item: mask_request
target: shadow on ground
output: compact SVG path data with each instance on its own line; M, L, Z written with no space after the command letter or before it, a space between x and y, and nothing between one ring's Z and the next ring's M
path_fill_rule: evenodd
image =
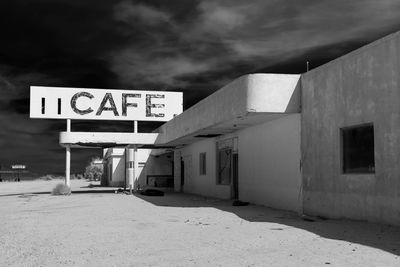
M115 189L93 189L91 190L74 190L73 189L72 194L99 194L110 193L114 194L115 193ZM51 195L51 191L42 191L40 192L32 192L16 193L4 194L0 194L0 197L19 196L22 197L26 196L41 195L47 195L45 194ZM88 188L86 187L80 187L83 188Z
M257 205L241 206L232 206L232 201L227 201L193 195L174 193L168 193L163 197L158 197L146 196L135 194L135 196L140 198L155 205L169 207L190 208L209 207L232 213L245 220L251 222L263 222L274 223L282 225L278 227L271 227L270 231L284 231L292 227L308 231L318 235L324 238L347 241L383 250L395 255L400 256L400 227L365 222L361 221L328 219L328 220L321 219L314 221L305 221L297 214L293 212L278 210ZM353 251L357 250L354 246Z
M217 209L234 214L240 218L249 222L259 222L272 223L279 224L268 229L272 231L285 231L291 228L298 228L318 235L323 238L341 240L379 249L395 255L400 256L400 227L358 221L346 220L327 220L305 221L297 214L293 212L278 210L257 205L241 206L232 206L232 201L228 201L180 193L166 193L165 196L147 196L136 194L134 196L154 205L165 207L188 208L201 208L205 207ZM96 186L83 186L76 190L73 190L72 194L115 194L115 188ZM50 190L49 191L33 192L0 194L0 197L12 196L25 197L29 197L39 195L51 194Z

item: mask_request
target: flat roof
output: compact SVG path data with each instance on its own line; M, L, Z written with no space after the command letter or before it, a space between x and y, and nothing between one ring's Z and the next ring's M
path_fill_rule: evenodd
M300 113L300 75L282 74L250 74L239 77L222 88L196 104L160 127L155 132L159 132L158 142L163 144L174 145L185 144L193 142L203 137L205 138L228 133L257 124L278 118L293 113Z

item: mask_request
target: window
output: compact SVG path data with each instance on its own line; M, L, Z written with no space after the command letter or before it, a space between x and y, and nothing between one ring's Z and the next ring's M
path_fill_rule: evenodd
M199 174L202 175L206 175L206 153L204 152L205 153L200 153L199 158Z
M45 114L45 98L42 98L41 101L41 114Z
M58 98L58 115L62 114L61 113L61 98Z
M223 149L218 151L218 178L217 183L223 185L229 185L231 182L231 178L232 172L231 168L232 164L232 149L228 148L227 149Z
M342 141L342 161L343 173L375 173L374 150L374 129L372 124L367 125L362 125L353 127L345 128L341 129Z

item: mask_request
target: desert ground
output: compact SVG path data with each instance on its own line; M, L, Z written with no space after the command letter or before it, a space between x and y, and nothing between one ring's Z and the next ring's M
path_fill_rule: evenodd
M400 227L345 220L326 220L304 221L297 214L255 205L233 207L231 202L185 194L169 193L162 197L116 194L112 188L90 187L89 182L82 180L72 180L73 195L67 196L53 196L48 193L60 181L0 182L0 266L203 266L400 266Z

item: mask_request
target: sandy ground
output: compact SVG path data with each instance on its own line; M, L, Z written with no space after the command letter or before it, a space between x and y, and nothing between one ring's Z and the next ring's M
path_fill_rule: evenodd
M170 193L163 197L149 197L115 194L108 188L88 188L88 182L77 180L72 182L74 193L70 196L52 196L48 193L58 181L44 181L13 183L0 183L0 266L214 266L400 266L400 228L362 222L331 220L309 222L301 220L296 214L253 205L241 207L233 207L230 202L183 194Z

